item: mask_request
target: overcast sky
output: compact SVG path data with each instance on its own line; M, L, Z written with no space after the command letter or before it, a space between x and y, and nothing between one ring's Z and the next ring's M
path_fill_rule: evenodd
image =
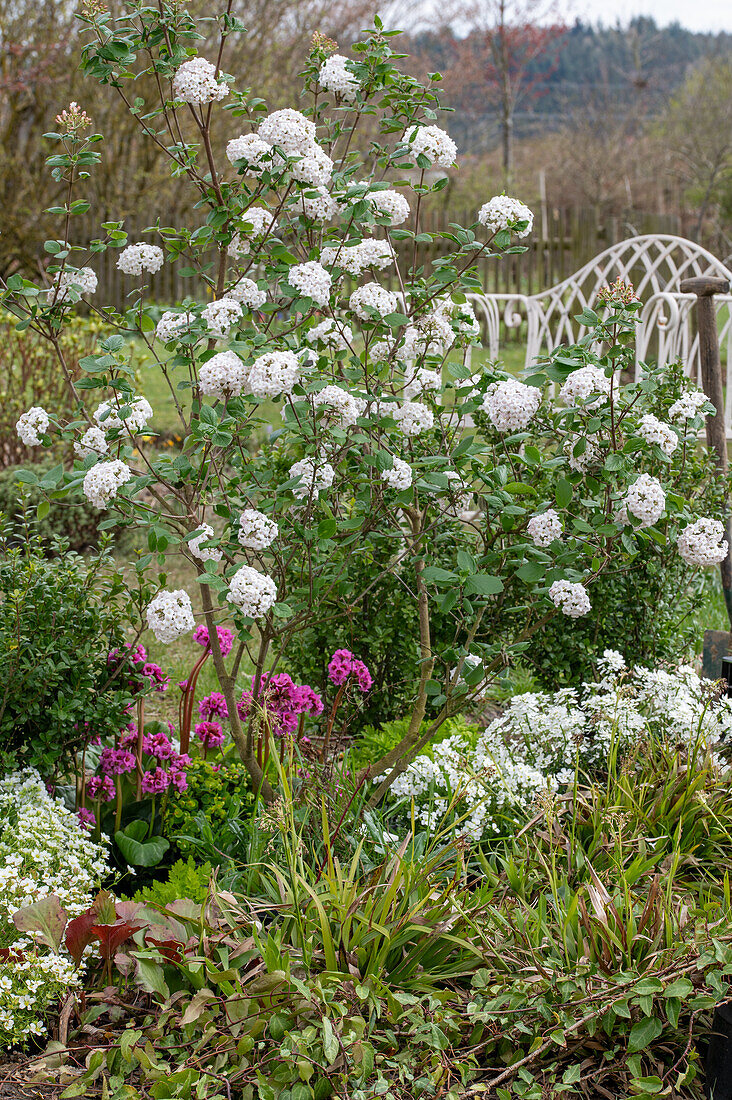
M635 15L652 15L661 26L676 21L693 30L704 31L732 31L732 0L697 0L696 4L688 0L573 0L567 7L575 16L595 22L600 21L606 24L613 24L619 19L624 24Z

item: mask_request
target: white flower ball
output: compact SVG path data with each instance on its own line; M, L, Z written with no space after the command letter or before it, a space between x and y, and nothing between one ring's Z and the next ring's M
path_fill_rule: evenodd
M200 532L188 541L188 547L192 555L202 561L220 561L222 558L222 551L214 547L205 547L201 544L211 541L214 537L214 530L209 524L203 523L200 526Z
M724 538L725 532L724 526L719 520L708 518L701 518L685 528L678 536L677 545L680 556L687 564L697 567L706 567L719 564L726 559L729 547L728 541Z
M325 408L332 411L334 418L341 428L345 429L356 424L358 417L364 414L366 406L365 400L351 394L339 386L333 385L328 385L321 391L313 395L313 404L316 409Z
M247 382L248 376L248 369L240 358L233 352L229 350L214 355L199 368L199 387L202 394L222 399L228 397L241 395Z
M308 154L316 139L316 125L300 112L290 108L286 108L274 112L263 119L258 130L258 136L264 141L281 149L291 156L303 156Z
M423 156L427 158L433 166L450 167L455 163L457 152L457 146L445 131L434 125L412 127L406 131L402 139L403 143L409 145L414 157Z
M413 477L413 472L409 464L397 457L393 457L393 464L391 469L382 471L380 476L383 481L392 488L401 491L408 489L412 485Z
M526 428L536 414L541 403L541 390L536 387L529 386L516 380L511 379L504 381L491 383L487 389L481 405L496 430L502 433L522 431Z
M701 410L707 402L707 397L702 391L696 390L690 390L682 395L670 408L668 415L671 420L683 420L692 419L700 415Z
M290 174L294 180L304 185L317 188L323 187L330 182L334 167L334 163L321 147L315 143L309 149L307 154L298 158L289 164Z
M41 444L43 434L48 430L50 421L47 412L40 406L34 406L21 415L16 423L16 431L21 441L27 446L36 446Z
M647 474L641 474L628 490L625 500L626 510L642 521L640 526L645 527L653 525L663 514L665 506L665 494L660 482L655 478Z
M256 509L247 508L242 512L239 523L238 541L245 548L257 550L267 549L277 537L279 532L278 523Z
M98 285L98 277L92 268L88 267L77 269L65 267L64 270L55 274L52 287L47 292L49 303L52 305L67 301L71 296L70 292L72 287L75 287L79 295L89 295L96 292Z
M353 342L353 334L351 328L346 324L331 319L327 319L305 332L305 337L308 343L314 346L319 343L333 350L346 350Z
M179 66L173 78L172 85L173 96L175 100L197 105L220 101L229 94L229 89L227 84L217 78L215 65L201 57L195 57Z
M329 301L332 284L332 277L322 265L314 260L291 266L287 274L287 282L297 290L301 295L311 298L317 305L324 307Z
M271 167L273 151L271 145L262 139L258 134L250 133L240 136L229 141L226 148L226 156L233 165L238 165L240 170L245 169L252 175L261 175L262 172Z
M116 496L119 489L132 478L132 472L128 466L120 460L116 459L97 463L86 472L83 482L83 492L89 502L96 507L102 509Z
M208 304L202 311L202 315L212 336L217 339L224 339L228 337L232 329L243 316L243 311L240 302L233 297L224 297Z
M321 67L318 76L318 81L323 88L340 98L348 102L353 102L357 97L360 85L358 80L348 68L349 58L339 54L334 54L327 59Z
M95 410L94 417L100 427L105 431L112 429L124 431L132 435L144 429L153 414L152 407L145 397L138 397L129 399L119 396L119 406L104 401Z
M400 192L388 189L369 192L365 197L366 201L372 206L375 214L379 217L387 219L390 225L395 226L402 224L408 219L410 212L409 202Z
M249 392L259 398L275 398L283 394L290 394L300 378L300 364L296 355L289 351L272 351L257 357L249 369L247 384Z
M107 453L109 449L105 434L100 427L89 427L84 433L79 440L74 443L74 450L79 457L84 458L91 454L103 455Z
M264 616L275 604L277 597L277 588L273 579L251 567L246 565L239 568L230 580L227 599L238 607L244 616L254 619Z
M557 512L553 509L547 509L546 511L531 518L527 525L527 533L536 546L544 548L549 546L554 540L562 538L562 522Z
M659 446L666 455L670 457L675 451L679 444L679 439L675 431L668 425L661 421L652 414L648 414L641 417L637 433L648 442Z
M575 434L570 434L566 439L563 445L563 450L567 456L570 468L577 472L584 473L597 463L601 454L600 449L592 437L585 437ZM585 449L581 454L575 454L574 451L581 439L584 439Z
M233 286L227 289L225 298L234 300L251 310L258 310L265 304L267 297L266 292L260 289L254 281L246 276L242 276Z
M604 371L600 368L589 365L571 372L560 389L560 398L569 406L574 407L581 401L584 407L590 409L595 408L609 398L611 387L617 384L615 380L607 377ZM597 394L592 401L587 400Z
M144 243L130 244L122 250L117 260L117 268L125 274L140 276L144 270L154 275L164 264L164 254L161 247Z
M147 608L146 617L148 625L159 642L168 644L192 630L195 624L190 597L184 590L167 591L163 590L156 595Z
M327 189L323 187L316 187L301 192L293 197L292 201L295 212L313 221L323 222L331 219L337 211L338 205L336 201Z
M532 231L534 217L532 211L523 203L517 199L503 195L492 198L480 208L478 215L478 222L486 227L493 233L508 229L514 229L518 223L526 222L526 228L515 231L515 235L520 238L528 236Z
M349 308L361 321L374 321L370 311L375 311L380 318L384 317L397 311L399 301L397 295L376 283L367 283L353 291L349 299Z
M290 478L299 477L301 482L293 488L293 494L297 499L304 500L310 498L317 501L320 491L331 487L335 477L335 471L332 465L326 462L316 464L312 458L304 458L291 466L289 470Z
M434 416L431 409L419 402L407 401L403 404L395 407L390 412L398 424L402 432L407 436L416 436L427 430L431 429L434 425Z
M591 609L591 603L585 587L580 583L572 583L564 578L553 583L549 590L549 595L556 607L561 609L566 616L573 618L578 618L588 613Z
M177 337L184 333L195 320L195 315L190 312L165 311L160 318L156 327L156 337L163 343L169 343Z

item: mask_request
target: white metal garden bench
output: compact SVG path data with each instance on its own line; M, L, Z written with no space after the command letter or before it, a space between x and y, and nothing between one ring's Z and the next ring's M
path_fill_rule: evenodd
M632 284L643 305L636 349L636 363L653 360L662 366L681 359L688 376L699 382L699 342L692 316L696 295L681 293L680 282L694 276L712 275L732 281L732 272L708 251L692 241L672 235L642 235L619 242L592 259L575 274L545 291L530 295L489 293L469 295L483 327L484 344L492 360L500 356L501 323L507 330L526 325L526 367L530 367L538 357L562 343L577 341L587 330L574 319L587 306L592 307L600 290L619 278ZM726 352L725 418L727 434L732 436L732 293L714 297L723 360Z

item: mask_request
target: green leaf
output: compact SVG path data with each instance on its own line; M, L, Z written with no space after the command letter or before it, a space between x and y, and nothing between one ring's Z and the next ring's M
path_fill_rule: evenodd
M661 1033L663 1029L663 1025L660 1019L656 1017L648 1017L638 1022L632 1027L628 1041L628 1051L631 1053L646 1049Z
M458 579L454 572L435 566L428 566L423 571L422 577L425 583L439 585L453 583Z
M498 594L503 590L503 583L499 577L493 575L480 573L468 577L465 584L466 593L486 596Z
M12 920L18 930L22 932L37 933L35 937L36 941L44 943L54 951L58 951L67 921L67 914L61 905L59 897L53 893L46 897L23 908L12 914Z
M328 518L321 521L318 525L318 537L322 539L331 538L335 535L337 528L336 519Z
M48 514L50 510L50 502L45 499L40 501L37 507L37 518L39 521L44 519Z
M535 583L543 579L545 574L546 566L538 562L527 562L517 570L516 575L527 584Z
M332 1065L338 1056L339 1052L339 1044L334 1032L331 1022L327 1017L323 1017L323 1050L326 1061L328 1065Z
M556 503L559 508L566 508L569 504L572 498L573 489L570 482L563 478L558 481L555 496Z
M135 866L152 867L159 863L169 848L169 841L165 838L158 836L146 837L148 827L146 822L138 819L130 823L124 830L120 830L115 833L115 840L123 856L130 865Z

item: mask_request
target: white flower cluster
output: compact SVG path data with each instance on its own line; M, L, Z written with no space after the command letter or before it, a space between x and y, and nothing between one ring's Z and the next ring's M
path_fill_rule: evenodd
M526 428L536 414L541 403L541 390L512 379L491 383L486 390L481 406L488 416L493 426L501 433L521 431Z
M405 133L401 142L409 146L414 157L423 156L434 166L443 167L449 167L454 164L457 156L457 146L445 131L434 125L410 127Z
M334 167L333 161L320 146L314 144L306 155L299 157L290 164L290 171L294 180L309 187L319 188L324 186L330 181Z
M41 406L32 406L29 410L21 415L16 423L16 429L19 439L27 446L36 446L42 443L42 435L49 429L49 416Z
M358 80L348 68L349 58L339 54L332 54L321 66L318 76L318 81L321 86L347 102L352 102L356 99L360 85Z
M94 418L103 431L122 429L132 435L144 429L153 414L152 407L145 397L128 398L120 396L118 405L110 402L102 402L95 411Z
M680 555L687 564L697 567L707 567L721 563L726 558L729 547L728 542L724 537L725 533L724 525L719 520L708 518L701 518L685 528L677 538L677 547Z
M55 274L52 287L48 290L48 299L50 304L58 304L66 301L71 297L70 292L73 285L80 295L88 295L96 292L98 284L98 277L92 268L88 267L76 269L66 267L61 271Z
M412 437L420 434L426 430L430 430L434 425L434 415L431 409L419 402L407 401L402 405L395 407L391 413L404 435Z
M563 444L563 450L567 456L570 468L577 472L584 473L598 463L601 453L599 447L592 437L570 434ZM581 441L585 444L581 453L575 453Z
M0 1039L6 1045L22 1042L27 1036L44 1034L42 1016L79 981L73 962L63 951L58 954L17 931L11 919L14 912L54 894L70 918L77 917L89 907L94 892L109 872L104 848L92 840L80 826L74 814L49 795L43 782L35 771L7 774L0 782L0 945Z
M657 522L663 514L665 507L665 494L660 482L655 478L647 474L641 474L628 490L625 501L625 506L628 512L641 520L641 527L648 527Z
M339 426L344 429L355 425L359 416L363 415L366 408L366 403L364 399L345 390L341 387L334 385L327 385L324 389L313 395L313 404L316 409L322 408L331 411Z
M233 297L224 297L208 304L202 311L202 316L212 336L217 339L226 339L243 315L241 303Z
M105 434L101 428L92 426L85 431L79 440L74 443L74 449L77 455L83 459L91 454L102 455L106 454L109 448Z
M188 547L192 555L202 561L221 561L223 552L215 547L205 547L202 544L213 540L215 534L213 528L207 523L200 524L200 532L188 541Z
M293 205L296 209L296 213L314 221L328 221L335 213L339 205L328 190L323 187L316 187L301 192L293 197Z
M690 390L682 395L670 408L668 413L670 420L685 420L692 419L700 415L700 412L708 400L705 394L699 390Z
M258 398L275 398L283 394L290 394L300 378L300 364L296 355L289 351L272 351L264 354L255 359L248 372L247 386L250 392Z
M247 382L248 369L241 359L232 350L216 353L199 368L199 387L202 394L222 399L228 397L241 395Z
M86 472L83 482L83 492L89 502L98 508L103 509L115 497L122 486L132 478L132 471L123 461L116 459L97 463Z
M408 489L412 485L413 477L413 472L408 463L397 457L393 457L393 463L391 469L383 470L380 476L383 481L392 488L401 491Z
M277 588L273 579L249 566L241 566L231 578L228 591L228 600L236 605L245 617L254 619L262 617L273 607L277 598Z
M504 195L493 197L480 208L478 215L478 222L487 228L493 233L508 229L515 229L518 223L527 222L525 229L515 231L518 238L524 238L531 233L533 226L533 213L522 201Z
M376 283L370 282L354 290L349 299L349 309L362 321L373 321L372 310L380 319L397 311L398 303L397 295Z
M638 428L638 434L649 443L658 445L666 455L670 457L678 447L679 439L675 431L669 426L650 413L641 417Z
M550 508L543 513L533 516L527 524L527 533L537 547L548 547L554 540L562 538L562 522L557 512Z
M556 580L550 587L549 595L556 607L561 609L564 614L571 618L577 618L586 615L591 609L591 603L586 589L580 582L574 583L564 579Z
M409 218L410 208L408 201L400 192L390 189L371 191L365 196L365 200L369 203L377 217L387 219L390 226L397 226L402 224Z
M173 96L175 100L195 105L199 105L223 100L229 93L228 85L217 77L216 68L212 63L201 57L195 57L180 65L173 78L172 85Z
M307 331L305 335L307 342L312 345L321 344L325 347L334 350L346 350L353 342L353 333L350 327L346 324L327 319Z
M308 261L291 267L287 274L287 282L297 290L301 295L311 298L317 305L324 307L329 301L332 284L332 278L328 271L317 261Z
M156 338L166 344L183 334L195 321L195 315L189 312L180 312L168 310L161 315L156 327Z
M236 232L228 246L228 254L237 259L248 255L250 251L250 239L258 241L277 231L277 222L270 210L260 206L251 206L240 216L244 228Z
M321 262L327 266L337 266L356 278L369 268L382 270L394 263L396 256L393 248L388 241L366 237L359 242L350 246L343 243L339 245L329 245L323 248L321 254Z
M174 591L162 590L153 599L146 610L146 619L149 627L160 643L169 644L196 627L190 597L183 589Z
M124 273L130 275L140 275L145 271L154 274L164 265L164 251L158 246L141 243L126 246L121 252L117 261L117 268Z
M251 175L259 175L272 165L272 147L257 134L249 133L230 140L226 148L226 156L233 165L241 161Z
M242 512L239 523L238 541L243 547L256 550L262 550L268 548L277 537L279 532L278 523L259 511L248 507Z
M312 459L307 457L293 464L289 470L290 478L298 477L301 481L293 489L293 494L297 499L306 500L312 496L312 500L317 500L321 491L331 487L335 477L335 471L332 465L326 461L317 463Z
M560 397L569 406L575 407L581 401L586 408L595 408L610 396L611 386L616 386L616 381L608 377L602 369L589 365L571 372L560 389ZM594 397L592 401L587 399Z
M228 288L226 294L226 298L235 300L251 310L260 309L266 301L267 295L265 291L261 290L253 280L243 275L232 287Z
M258 137L272 146L276 146L291 156L306 156L311 150L316 141L316 125L300 112L290 108L286 108L274 112L263 119L258 130Z
M402 391L403 395L406 400L412 400L413 398L426 392L439 392L442 387L442 377L440 371L433 371L424 367L419 367L408 379Z

